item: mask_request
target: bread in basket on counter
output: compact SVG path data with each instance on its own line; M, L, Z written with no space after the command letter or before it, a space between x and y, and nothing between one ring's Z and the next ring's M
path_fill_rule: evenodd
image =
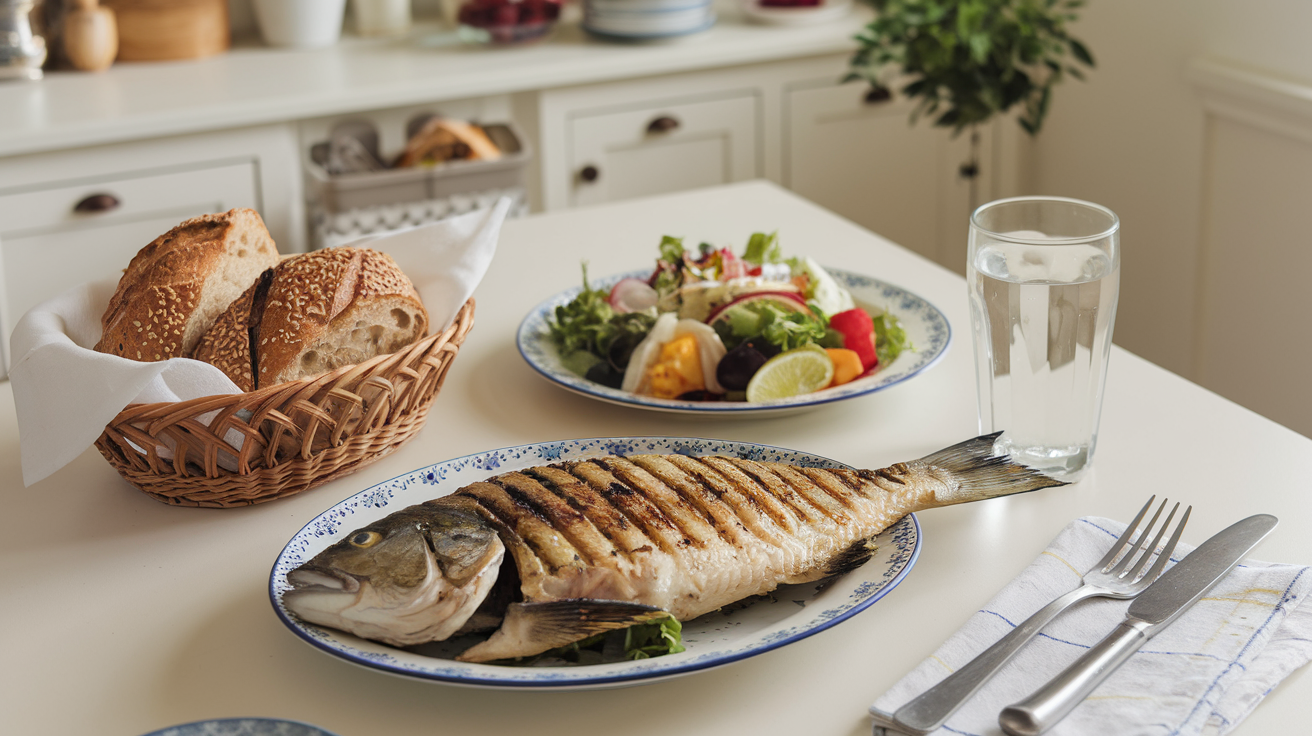
M224 508L259 503L295 494L366 466L400 447L420 431L451 364L473 323L474 300L470 298L441 333L426 335L431 321L412 284L387 255L366 249L336 248L288 258L231 278L236 269L218 268L180 291L175 274L188 272L182 256L167 256L168 267L134 268L154 259L139 254L121 281L104 323L151 325L162 313L153 308L147 317L117 315L148 295L174 298L169 289L194 295L176 302L192 305L192 319L197 320L196 351L169 354L212 357L245 392L178 401L128 405L110 421L94 444L126 481L167 504ZM179 231L212 250L233 240L229 229L206 239L203 222L259 223L253 210L236 210L190 221L146 247L155 251L206 252L204 248L180 248ZM196 309L194 294L213 295L220 282L229 300L211 313L210 302L221 297L205 296L203 309ZM194 329L188 321L180 348ZM170 285L157 289L152 277Z
M244 391L306 378L402 349L427 333L428 315L411 282L387 254L367 249L343 247L317 251L289 258L264 274L231 305L202 337L193 357L217 366Z

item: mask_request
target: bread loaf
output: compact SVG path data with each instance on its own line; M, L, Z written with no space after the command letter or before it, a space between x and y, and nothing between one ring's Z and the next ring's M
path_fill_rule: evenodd
M219 367L240 387L246 391L317 375L402 349L427 334L428 316L412 284L387 254L367 249L338 247L292 257L280 263L231 304L200 341L194 357Z
M143 248L128 265L102 319L103 333L95 350L137 360L154 361L190 356L200 338L232 301L246 291L262 272L276 264L279 258L274 242L258 213L250 209L234 209L222 214L205 215L187 220Z
M407 167L422 164L435 164L453 160L498 160L501 156L500 150L481 127L464 121L435 117L427 122L407 143L405 148L394 163L394 167Z

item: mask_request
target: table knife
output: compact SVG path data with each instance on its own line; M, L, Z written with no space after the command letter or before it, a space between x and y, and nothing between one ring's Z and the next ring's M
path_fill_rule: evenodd
M1027 698L1003 709L999 716L999 725L1009 736L1038 736L1056 724L1081 702L1118 667L1146 642L1174 621L1226 576L1279 523L1275 516L1260 514L1241 520L1210 538L1164 574L1133 601L1123 622L1110 634L1048 683Z

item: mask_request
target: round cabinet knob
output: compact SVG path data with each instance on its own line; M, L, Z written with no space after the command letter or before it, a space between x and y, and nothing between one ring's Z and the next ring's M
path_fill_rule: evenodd
M102 213L114 210L121 205L120 200L110 194L104 193L96 193L88 196L79 201L74 207L74 211L79 213L90 214Z
M889 89L885 87L877 87L869 90L864 97L865 104L876 104L889 101L892 95Z
M656 134L670 132L680 127L680 122L675 118L668 116L661 116L652 120L647 127L647 132L651 134Z
M959 167L959 174L962 179L975 179L980 173L978 164L974 161L962 163Z
M579 177L582 181L590 183L594 182L599 178L600 173L596 166L588 165L582 168L579 172Z

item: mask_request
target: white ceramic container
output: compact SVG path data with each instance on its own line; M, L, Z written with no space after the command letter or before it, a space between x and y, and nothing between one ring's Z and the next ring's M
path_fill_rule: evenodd
M346 0L254 0L255 13L265 42L271 46L294 48L319 48L333 45L340 39Z
M404 35L410 30L412 22L411 0L351 0L356 30L361 36L393 36Z

